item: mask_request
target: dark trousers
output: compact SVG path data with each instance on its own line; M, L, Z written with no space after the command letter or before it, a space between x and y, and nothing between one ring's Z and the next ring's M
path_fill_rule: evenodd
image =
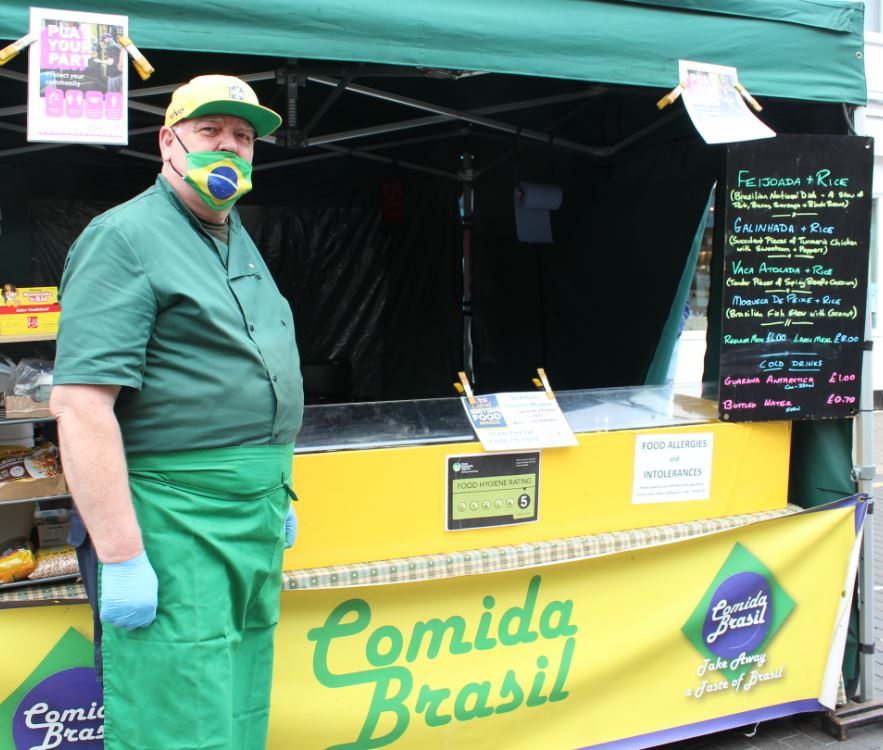
M100 611L98 597L98 559L93 545L80 515L74 506L71 515L71 523L67 542L75 547L80 573L89 603L93 612L93 634L95 669L97 680L102 683L102 653L101 649L102 635L102 626L99 615Z

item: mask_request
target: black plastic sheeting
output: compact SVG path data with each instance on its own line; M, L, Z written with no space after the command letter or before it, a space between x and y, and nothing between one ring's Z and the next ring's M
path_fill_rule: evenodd
M530 389L538 367L545 367L555 389L587 388L643 384L719 163L715 152L697 140L685 118L658 139L608 159L582 159L568 151L520 149L517 143L477 134L422 144L400 155L455 175L464 151L473 154L476 168L501 163L475 180L472 274L472 355L477 393ZM461 185L458 181L348 157L266 169L256 157L255 190L239 203L240 214L294 311L302 360L312 366L332 363L346 371L352 387L329 400L372 400L451 396L457 371L466 369L463 356ZM51 197L31 198L24 204L34 283L58 284L68 247L93 215L135 194L153 181L159 163L137 162L109 152L71 147L62 160L57 151L29 156L17 199L48 192L37 165L52 167ZM552 216L553 244L531 245L516 240L513 190L520 179L561 185L565 199ZM584 136L600 142L619 139L632 125L618 120Z
M335 363L350 371L351 392L335 394L335 400L368 400L453 395L451 383L460 367L459 265L460 231L456 182L424 180L406 175L396 177L402 197L397 220L385 220L381 207L385 178L340 185L332 192L319 189L308 205L278 206L241 205L240 216L262 253L280 289L293 306L302 361L309 363ZM41 200L30 202L28 217L35 283L57 285L69 246L92 217L111 206L104 202Z
M675 149L660 148L603 168L570 170L565 159L546 176L535 168L532 175L562 184L565 203L552 215L554 244L530 245L516 241L513 204L514 178L506 169L476 184L473 271L473 335L476 390L483 392L530 389L537 367L545 367L557 389L643 384L714 174L710 151L684 144ZM342 400L402 399L453 395L452 384L462 363L460 187L454 181L405 175L364 175L332 186L320 184L297 205L242 205L240 213L282 291L293 307L302 359L308 363L339 363L349 371L352 387ZM58 284L68 247L91 218L112 204L80 200L32 200L27 217L36 283ZM402 197L397 220L384 219L383 189L391 180L399 184Z
M350 364L354 400L417 398L453 394L451 383L460 367L459 263L460 231L456 183L398 176L403 201L397 221L384 221L380 205L383 182L369 190L351 190L348 195L336 194L335 205L280 207L242 207L243 220L265 257L272 274L294 310L302 359L307 363L341 362Z
M477 186L475 204L475 340L477 381L484 390L529 390L537 367L544 366L556 389L643 385L716 174L716 152L695 142L684 141L639 150L600 163L586 161L519 165L519 179L562 185L563 205L551 214L553 244L529 245L516 240L513 209L515 174L502 175L494 183Z

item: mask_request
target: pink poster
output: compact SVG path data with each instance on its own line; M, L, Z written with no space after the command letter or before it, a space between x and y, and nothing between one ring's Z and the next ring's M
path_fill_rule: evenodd
M126 145L128 141L127 94L128 84L128 60L121 38L128 34L128 18L123 16L38 8L31 8L30 29L36 40L29 50L28 140L42 142L92 143Z

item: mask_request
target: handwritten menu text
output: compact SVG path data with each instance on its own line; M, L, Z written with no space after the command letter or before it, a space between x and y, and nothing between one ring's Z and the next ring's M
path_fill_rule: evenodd
M722 418L737 421L839 417L857 413L866 308L873 147L868 137L780 135L774 139L732 144L728 148L724 243L724 265L719 409Z

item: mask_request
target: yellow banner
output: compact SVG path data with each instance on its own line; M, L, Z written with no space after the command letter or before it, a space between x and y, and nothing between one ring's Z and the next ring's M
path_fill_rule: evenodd
M643 747L807 710L821 710L820 698L831 692L829 658L839 666L843 644L834 634L847 609L859 517L865 504L845 501L818 512L807 512L687 541L593 559L504 573L381 586L284 593L279 627L269 748L305 747L339 750L376 748L567 749L594 746Z
M560 750L589 747L640 748L832 705L839 672L865 502L852 497L814 512L804 512L694 539L597 558L506 572L399 584L284 592L277 636L269 749L349 750L392 747L397 749ZM79 696L82 667L91 666L91 613L86 606L0 608L0 634L9 646L0 675L0 747L33 691L68 689ZM88 731L99 733L102 708L87 694L82 707L98 717Z

